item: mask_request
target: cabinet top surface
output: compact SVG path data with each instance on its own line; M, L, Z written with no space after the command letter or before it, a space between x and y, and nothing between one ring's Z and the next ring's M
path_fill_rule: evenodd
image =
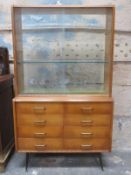
M61 96L57 95L44 95L42 96L18 96L13 99L13 101L18 102L106 102L104 101L108 102L112 102L113 101L112 97L106 96L102 95L104 96L96 96L80 95L59 95Z
M11 7L16 8L38 8L36 7L41 8L39 7L44 8L115 8L115 6L113 5L104 5L104 4L100 6L101 5L91 5L93 6L89 5L91 6L85 5L59 5L55 4L57 5L24 5L26 6L22 5L14 5Z

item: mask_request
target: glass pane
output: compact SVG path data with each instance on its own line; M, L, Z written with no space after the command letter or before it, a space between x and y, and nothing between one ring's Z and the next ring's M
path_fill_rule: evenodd
M106 48L107 32L106 26L107 12L106 8L89 9L73 8L72 9L68 8L22 8L19 11L19 15L16 15L16 20L19 24L16 26L17 56L18 70L19 78L18 82L19 86L19 93L33 93L37 94L44 93L67 93L72 94L79 93L83 94L90 93L108 93L108 87L109 85L108 78L105 76L109 75L109 60L106 53L107 53L111 50Z
M21 88L21 92L25 94L31 93L71 93L75 94L80 93L84 94L88 92L89 93L102 93L105 91L104 88L104 65L102 62L96 63L90 62L90 64L87 62L82 62L84 63L78 62L77 63L71 62L64 63L59 62L55 63L52 62L48 63L47 62L43 63L32 63L26 62L22 64L19 64L19 71L21 68L20 69L21 65L23 69L23 82L24 86L22 90ZM22 74L20 73L19 77Z

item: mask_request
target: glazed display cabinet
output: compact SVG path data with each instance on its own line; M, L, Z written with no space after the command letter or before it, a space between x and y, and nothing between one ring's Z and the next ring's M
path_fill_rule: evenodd
M15 141L16 151L29 153L31 152L69 153L99 153L111 151L112 139L112 125L113 111L112 88L112 74L113 52L114 18L114 6L103 7L69 6L55 5L53 6L25 7L15 6L12 10L13 35L14 45L15 69L15 92L16 96L13 101L14 111Z

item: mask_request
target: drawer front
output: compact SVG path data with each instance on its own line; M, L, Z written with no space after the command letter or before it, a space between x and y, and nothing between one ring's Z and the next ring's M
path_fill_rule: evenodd
M81 114L85 115L90 114L107 114L112 113L112 103L106 103L102 102L100 103L94 102L90 103L91 102L87 103L68 103L66 106L66 113L69 114Z
M45 127L47 126L43 127L30 127L22 126L24 127L20 126L22 127L19 126L17 129L18 135L18 137L27 138L29 137L34 138L47 138L58 137L62 137L63 135L63 127Z
M63 140L61 139L41 139L25 138L19 138L18 140L17 149L20 151L26 151L24 152L28 151L26 152L30 151L39 152L60 150L63 148Z
M17 116L17 123L19 126L22 125L27 125L42 127L42 126L59 125L63 125L63 115L61 114L47 114L43 115L33 114L23 114L19 113Z
M64 137L67 138L86 138L84 139L93 138L109 138L109 135L110 131L109 127L86 127L70 126L66 126L64 129Z
M65 116L64 120L64 124L67 125L82 126L84 127L89 126L110 126L111 119L111 115L105 114L106 115L102 114L96 115L98 114L90 115L84 115L78 114L80 115L74 114L76 115L70 114L69 114Z
M99 150L97 151L102 150L100 151L105 150L110 150L110 143L108 139L64 139L64 148L68 150L73 150L88 151L92 151L95 150L93 151L97 150L95 151Z
M41 102L37 103L17 103L16 108L17 114L21 113L22 114L44 114L42 115L47 114L62 114L63 112L63 105L59 103L42 103L44 102L40 103Z

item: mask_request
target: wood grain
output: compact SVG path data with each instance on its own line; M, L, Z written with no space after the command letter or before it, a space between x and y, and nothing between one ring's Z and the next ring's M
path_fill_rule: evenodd
M93 114L84 115L78 114L80 115L76 114L75 115L73 114L66 114L66 115L64 119L64 124L67 125L80 126L84 126L82 127L87 126L109 126L110 124L111 115L107 114L95 114L91 115Z
M49 114L62 114L63 112L63 108L62 104L58 103L35 103L29 102L31 103L25 103L27 104L21 103L17 103L17 113L24 114L44 114L42 115Z
M33 126L35 127L31 126L33 127L29 126L19 126L18 128L17 126L18 137L23 138L46 138L61 137L62 139L63 135L63 126L59 127L61 126L55 126L51 127L47 126L43 127L37 127Z
M97 126L99 127L94 126L96 127L89 126L85 127L75 126L65 126L64 129L64 138L86 138L84 139L93 138L109 138L110 128L108 127L103 127Z
M93 103L88 102L90 103L68 103L67 105L67 109L66 107L67 111L66 110L67 114L81 114L85 115L90 114L109 114L111 111L112 105L109 103L99 103L91 102Z
M27 138L18 138L18 149L19 151L23 151L27 152L28 151L43 152L47 150L61 150L63 147L63 140L61 139L43 139Z
M80 150L84 150L82 151L87 150L98 150L96 149L100 150L98 149L105 150L109 150L109 140L107 139L74 139L70 138L72 139L65 139L64 142L64 147L65 149Z
M63 125L63 115L61 114L43 114L45 115L41 114L26 114L26 113L24 114L18 113L17 121L17 125L20 126L24 125L27 126L39 126L37 127L46 126L53 126L51 125L56 126L56 125L58 126Z

